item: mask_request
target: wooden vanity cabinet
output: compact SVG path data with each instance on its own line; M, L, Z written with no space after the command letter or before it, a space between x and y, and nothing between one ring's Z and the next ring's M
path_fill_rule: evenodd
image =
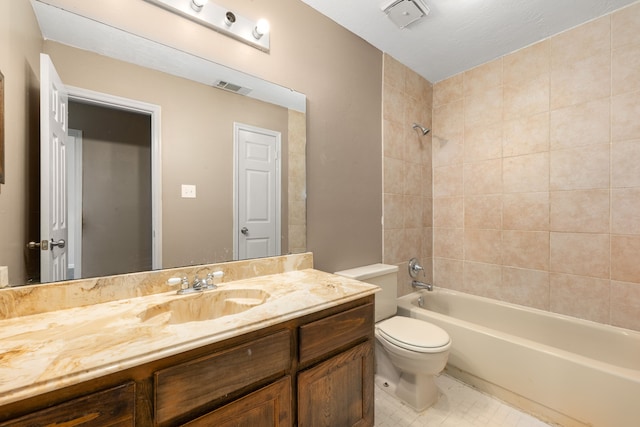
M300 373L298 377L298 427L327 426L353 426L364 427L373 425L374 407L373 372L373 347L371 342L367 341Z
M161 426L174 424L178 421L182 421L199 408L206 408L208 404L241 389L263 382L273 377L280 376L290 371L291 363L291 334L289 330L284 330L254 340L158 371L154 375L155 403L155 423ZM286 405L290 406L290 396Z
M240 426L253 427L292 427L292 414L291 407L292 397L291 376L286 376L278 381L249 394L205 415L183 425L193 427L236 427Z
M298 373L298 427L325 426L372 426L374 417L374 395L373 384L374 372L373 331L374 311L371 303L300 326L299 354L301 367L308 365L314 360L325 359Z
M301 427L312 426L373 426L373 295L216 343L22 401L0 407L0 427L35 426L156 426L161 427L182 425L193 426Z
M107 390L97 392L56 405L4 423L0 423L2 427L64 426L84 426L88 427L99 426L107 426L122 427L135 425L135 386L134 382L130 382Z

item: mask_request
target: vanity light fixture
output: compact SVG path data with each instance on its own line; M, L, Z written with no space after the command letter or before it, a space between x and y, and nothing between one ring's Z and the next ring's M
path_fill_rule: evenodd
M150 3L157 5L167 10L240 41L265 52L269 52L270 48L270 27L268 21L262 19L255 21L241 16L208 0L144 0Z

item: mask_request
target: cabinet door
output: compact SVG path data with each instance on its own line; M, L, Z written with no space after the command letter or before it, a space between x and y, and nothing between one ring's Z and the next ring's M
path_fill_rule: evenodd
M373 426L374 396L373 384L374 370L373 347L371 341L367 341L298 374L298 419L299 427Z
M72 400L28 415L21 418L0 424L3 427L61 426L114 427L134 426L135 383L128 383L117 387Z
M288 427L292 426L291 415L291 380L288 376L276 382L184 425L190 427L208 427L212 426L221 427Z

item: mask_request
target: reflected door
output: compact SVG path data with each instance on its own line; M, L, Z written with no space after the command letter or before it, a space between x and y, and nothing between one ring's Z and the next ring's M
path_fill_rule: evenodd
M40 72L41 90L41 216L41 240L40 244L41 254L41 283L62 280L67 279L67 201L66 188L67 164L66 160L68 111L68 93L55 69L49 56L42 53L40 57L41 67Z
M280 141L280 133L243 124L235 123L234 136L236 151L236 213L234 242L237 249L237 259L245 259L280 255Z

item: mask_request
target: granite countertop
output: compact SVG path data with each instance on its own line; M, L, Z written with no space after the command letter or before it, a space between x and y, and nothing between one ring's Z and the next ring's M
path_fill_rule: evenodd
M6 404L136 366L223 340L325 309L375 293L378 287L309 268L222 283L217 289L195 294L178 295L173 291L136 297L0 320L0 405ZM195 318L204 319L209 315L202 308L219 307L226 315L208 320L190 321Z

